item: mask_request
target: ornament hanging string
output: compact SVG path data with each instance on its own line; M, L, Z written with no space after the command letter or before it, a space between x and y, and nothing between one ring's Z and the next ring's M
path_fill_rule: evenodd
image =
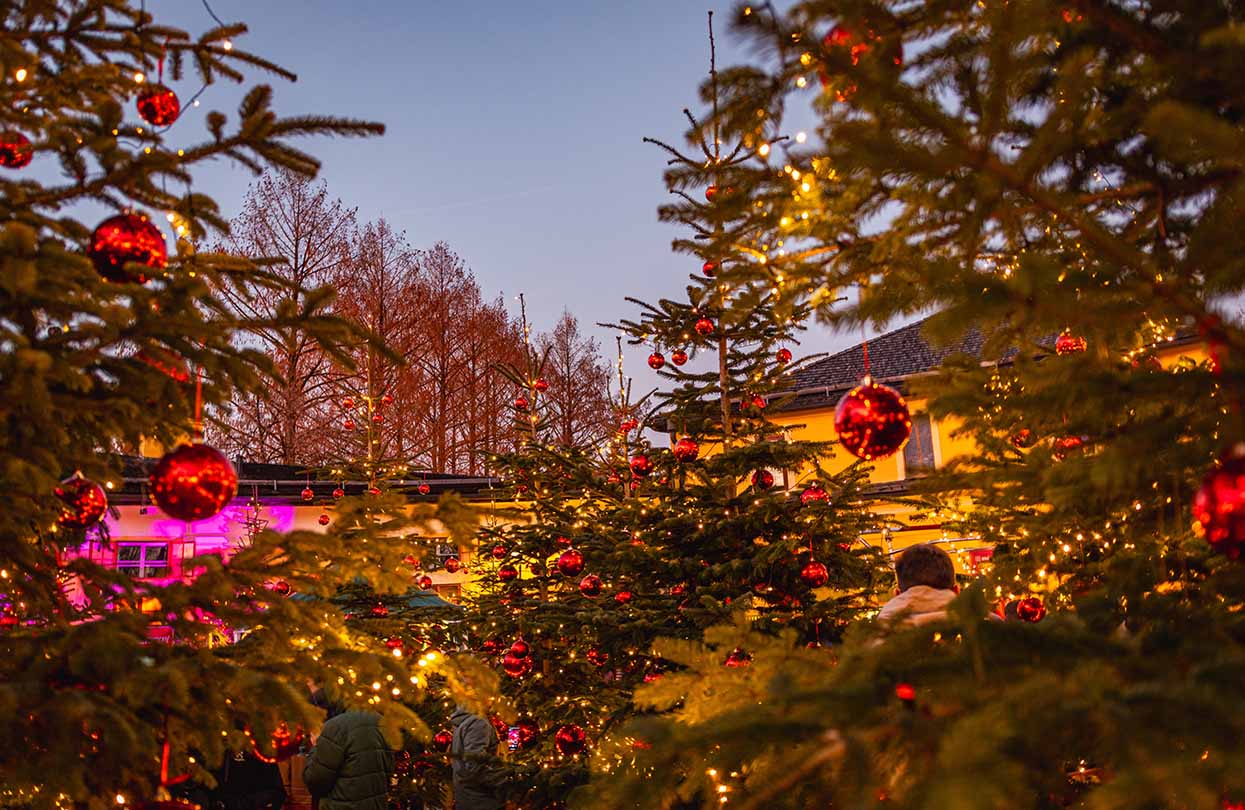
M193 422L193 430L194 440L197 442L202 440L203 433L202 426L202 368L201 364L197 364L195 374L195 398Z

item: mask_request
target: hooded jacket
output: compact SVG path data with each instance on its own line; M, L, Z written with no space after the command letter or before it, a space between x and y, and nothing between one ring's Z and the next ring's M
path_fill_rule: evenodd
M947 607L958 595L955 591L922 585L917 585L909 588L888 601L879 612L877 618L879 622L892 628L913 627L945 619L947 615Z
M394 757L380 730L378 716L370 712L350 711L335 716L325 723L315 746L304 767L303 780L311 794L318 799L320 810L387 810L387 796L394 767Z
M500 789L504 776L494 760L499 739L495 730L490 722L458 706L450 717L453 730L451 749L454 799L457 810L502 810L504 803Z

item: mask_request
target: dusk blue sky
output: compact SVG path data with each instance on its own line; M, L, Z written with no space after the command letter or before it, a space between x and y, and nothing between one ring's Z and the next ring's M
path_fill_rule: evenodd
M368 219L384 216L418 247L443 239L467 261L489 297L504 292L509 301L524 291L536 329L549 328L566 306L613 352L613 335L593 324L635 314L625 295L651 300L680 294L695 261L669 252L676 229L656 222L656 207L667 197L661 180L665 157L644 135L678 141L683 131L682 107L692 104L707 69L706 10L703 0L632 0L626 3L574 0L454 3L311 0L211 0L214 11L226 21L243 20L252 31L237 43L298 73L297 84L275 80L275 104L281 114L322 113L382 121L389 128L382 139L309 141L304 144L322 160L329 190ZM232 215L252 178L242 167L221 163L197 175L196 183ZM197 0L148 4L155 14L196 33L212 23ZM208 89L199 108L189 110L177 127L193 127L197 139L207 109L235 110L237 90L222 86ZM739 46L726 30L725 5L716 8L720 64L739 56ZM797 354L842 347L853 340L815 329ZM639 349L628 352L627 368L640 386L653 382ZM177 87L184 99L197 89L190 80Z

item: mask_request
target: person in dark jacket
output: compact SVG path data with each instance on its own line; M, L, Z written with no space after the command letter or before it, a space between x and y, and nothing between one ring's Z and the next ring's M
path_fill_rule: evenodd
M502 810L504 803L501 793L503 775L496 759L498 736L491 723L460 706L456 707L450 719L453 729L451 747L451 757L453 789L456 810Z
M318 800L320 810L386 810L390 779L394 769L394 757L379 727L379 717L371 712L349 711L336 715L325 723L304 768L302 780L314 798Z
M239 752L226 755L221 769L216 775L218 785L213 794L215 806L228 810L280 810L285 802L286 794L279 767L275 763L263 761L250 753Z

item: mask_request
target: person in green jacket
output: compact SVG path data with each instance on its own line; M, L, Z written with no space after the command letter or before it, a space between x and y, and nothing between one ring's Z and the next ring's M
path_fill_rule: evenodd
M379 727L379 717L371 712L349 711L334 716L325 723L304 768L302 781L318 803L319 810L386 810L390 779L394 769L394 757Z

